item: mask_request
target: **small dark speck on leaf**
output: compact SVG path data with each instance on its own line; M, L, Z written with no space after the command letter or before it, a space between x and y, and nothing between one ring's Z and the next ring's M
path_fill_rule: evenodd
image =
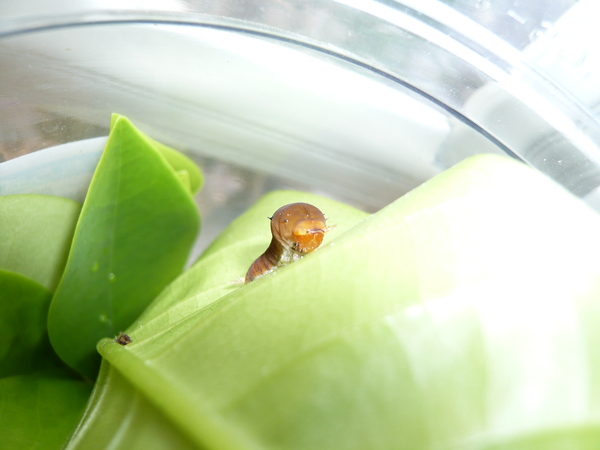
M118 336L114 339L117 343L124 346L132 342L130 336L121 332L120 332Z

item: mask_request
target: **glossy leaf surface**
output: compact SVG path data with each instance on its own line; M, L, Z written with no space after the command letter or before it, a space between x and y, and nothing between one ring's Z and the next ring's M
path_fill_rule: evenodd
M184 183L188 188L193 196L194 195L201 190L204 180L203 175L198 166L191 160L187 156L145 135L144 136L145 140L156 148L178 174L181 179L186 181ZM111 129L121 116L117 114L113 114L111 118Z
M128 331L133 342L125 347L104 339L98 348L106 359L136 390L163 412L172 425L202 449L259 449L370 448L550 449L600 445L600 360L598 356L600 312L600 218L589 208L549 180L518 163L498 157L474 157L441 174L379 212L361 221L360 214L335 217L326 199L317 204L333 222L349 224L313 254L243 287L232 287L226 282L241 276L266 243L254 233L254 208L232 225L191 270L175 281ZM111 396L97 397L93 434L107 438L115 448L132 448L130 438L121 439L110 419ZM71 450L93 430L83 424Z
M0 268L22 274L36 281L51 291L55 290L64 269L81 205L71 200L52 196L28 194L29 195L13 195L0 197Z
M189 191L182 183L180 178L151 141L123 117L117 117L113 122L110 136L91 183L76 229L66 269L51 303L48 321L50 339L55 350L66 363L89 378L95 378L100 360L95 348L99 338L113 336L131 324L157 294L181 272L198 229L199 223L198 211Z
M165 145L153 140L150 140L175 171L193 196L201 190L204 181L202 173L196 164L180 152L176 151Z

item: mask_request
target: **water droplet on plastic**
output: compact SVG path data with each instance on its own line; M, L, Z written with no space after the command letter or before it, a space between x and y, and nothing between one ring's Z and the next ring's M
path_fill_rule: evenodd
M572 45L574 46L565 47L560 50L558 54L558 59L560 63L564 66L568 67L575 68L579 66L584 62L587 55L585 48L579 45Z
M60 124L58 123L52 123L51 121L47 121L43 123L42 123L41 127L44 132L51 133L56 132L59 128Z
M520 14L515 11L511 9L507 11L506 14L507 15L512 18L516 21L521 24L524 24L526 21L526 19L520 15Z
M600 74L596 72L588 72L584 77L585 81L589 83L591 86L597 89L600 89Z
M99 268L99 264L96 260L96 262L94 262L90 270L90 273L95 273Z
M556 38L558 34L557 30L552 23L548 22L542 22L540 26L532 31L529 35L529 40L532 42L538 39L543 38Z

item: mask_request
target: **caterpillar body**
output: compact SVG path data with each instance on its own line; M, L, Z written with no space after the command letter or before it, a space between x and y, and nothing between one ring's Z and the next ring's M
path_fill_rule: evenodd
M322 212L314 206L307 203L292 203L279 208L270 219L272 239L270 244L266 251L254 261L248 270L245 279L245 283L252 281L283 266L302 258L305 254L310 253L320 246L326 233L334 227L326 227L326 220Z

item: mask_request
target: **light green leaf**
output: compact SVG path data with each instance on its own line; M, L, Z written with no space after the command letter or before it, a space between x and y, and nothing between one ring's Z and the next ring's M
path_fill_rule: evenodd
M263 278L215 298L223 280L209 279L211 269L229 277L240 272L251 261L236 262L235 244L250 247L250 239L223 239L195 265L197 285L189 280L167 293L128 331L133 342L125 347L105 339L98 344L102 356L199 448L230 449L398 448L539 449L570 448L585 441L588 448L600 445L600 333L597 325L600 321L600 218L593 211L548 179L518 163L489 155L466 160L332 239L314 253ZM115 436L117 431L109 421L94 421L96 435ZM109 399L103 396L96 405L99 411L110 412ZM131 448L127 440L119 440L114 448ZM323 200L319 207L327 213L329 202ZM80 435L92 432L83 424Z
M161 143L151 139L149 139L178 174L188 190L194 195L200 191L203 185L203 176L197 165L187 157L181 153L172 149Z
M183 320L188 313L198 311L200 305L208 305L226 293L230 293L240 287L229 283L243 276L253 260L266 249L271 239L269 217L281 206L294 202L309 202L320 208L328 218L328 225L335 225L334 229L327 234L324 243L326 245L359 221L369 215L343 204L314 195L295 191L279 191L268 194L248 211L233 222L220 237L216 239L195 264L167 288L144 314L132 327L137 329L136 340L144 336L159 339L162 332L169 332L174 320ZM215 434L214 438L226 447L237 443L235 429L225 428L222 433L213 433L213 429L221 429L223 425L209 418L199 422L197 410L202 405L190 405L175 386L165 380L147 376L148 371L137 358L128 358L125 353L126 363L132 364L131 373L136 373L136 380L129 389L138 389L138 383L144 384L143 394L125 394L119 386L121 381L111 381L102 377L119 377L113 368L102 371L98 380L99 389L93 399L94 409L84 420L85 432L78 433L70 444L74 448L87 448L90 442L95 442L101 447L110 445L130 447L139 439L137 429L128 427L128 437L121 435L115 436L106 431L117 427L107 412L114 409L111 405L128 395L140 395L152 403L154 399L147 396L147 392L155 393L160 399L164 395L170 396L171 409L167 412L163 408L157 409L168 416L173 412L199 435L204 433ZM175 299L183 300L172 308L167 307ZM315 258L320 249L304 258ZM160 434L155 436L154 441L166 438ZM122 347L126 350L134 347L134 343ZM165 444L164 448L179 448ZM177 423L173 429L180 430ZM292 265L281 270L292 269ZM167 437L171 431L165 431ZM136 412L135 417L142 413Z
M100 370L94 391L87 406L82 423L86 428L85 432L78 430L68 442L68 445L88 449L104 449L115 448L126 442L130 449L171 449L176 450L197 449L170 421L166 420L162 412L158 409L141 393L108 364L104 363ZM107 426L120 432L114 435L106 435L104 430Z
M81 207L78 203L68 199L50 196L29 194L30 195L15 195L0 197L0 268L22 274L38 282L51 291L55 290L62 274Z
M13 375L30 373L55 363L57 359L49 343L46 324L49 305L52 295L50 291L34 281L19 274L0 269L0 378Z
M243 279L251 263L266 250L271 240L270 224L269 219L277 209L289 203L304 202L313 204L322 210L328 219L327 224L335 227L325 235L323 247L361 220L368 217L367 213L348 206L342 203L326 199L316 195L295 191L274 191L264 196L249 210L235 220L205 251L197 262L186 272L166 288L145 312L137 323L146 325L142 333L149 334L154 332L156 327L170 326L170 322L163 322L165 316L179 315L183 319L189 310L195 312L239 287L235 283ZM314 253L305 257L313 258Z
M0 379L0 439L2 448L11 450L30 449L58 450L62 448L63 444L75 427L80 418L91 391L91 385L75 380L63 378L47 378L39 376L17 376Z
M198 229L199 221L197 208L189 192L184 187L174 169L169 165L151 142L124 117L118 117L114 122L106 147L92 180L77 226L66 269L50 306L48 328L51 342L58 355L69 365L88 377L95 378L100 360L94 346L100 338L113 336L131 324L157 294L181 272Z

